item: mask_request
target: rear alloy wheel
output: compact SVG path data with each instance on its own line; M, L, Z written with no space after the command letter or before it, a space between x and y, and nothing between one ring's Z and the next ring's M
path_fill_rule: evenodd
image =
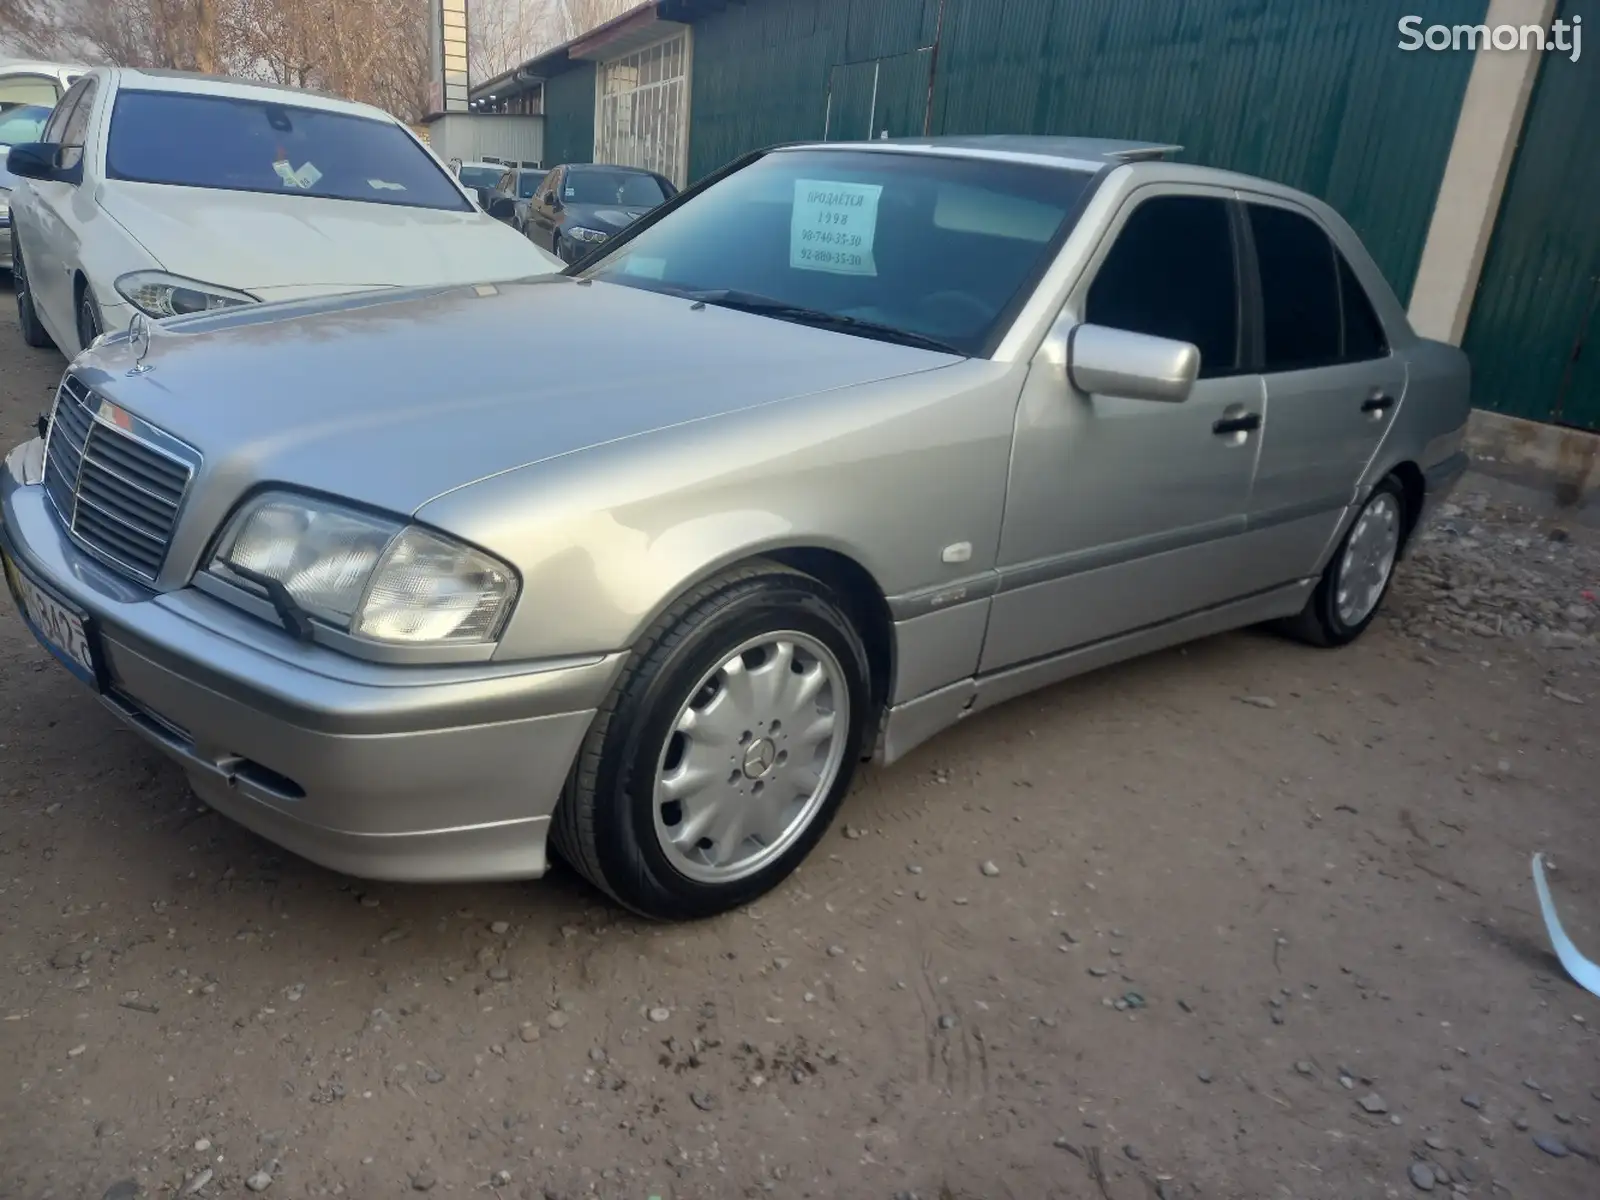
M1406 503L1400 483L1391 475L1380 482L1362 506L1303 611L1285 625L1288 633L1319 646L1342 646L1356 639L1372 622L1390 585L1405 533Z
M78 303L77 318L77 327L80 349L88 349L103 331L103 325L98 305L86 283Z
M748 903L788 877L822 836L850 785L859 758L870 700L865 649L838 601L821 582L775 563L758 562L712 579L681 600L645 636L586 740L571 784L555 815L554 842L562 856L596 885L636 912L663 919L704 918Z
M31 347L43 349L50 347L54 344L39 319L35 306L27 269L16 233L14 228L12 232L13 274L13 285L17 308L19 325L24 342Z

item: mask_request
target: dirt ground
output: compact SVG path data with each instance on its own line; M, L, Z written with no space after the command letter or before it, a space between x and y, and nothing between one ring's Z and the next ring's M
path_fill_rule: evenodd
M1600 1195L1600 1003L1569 981L1549 951L1528 871L1533 850L1554 854L1553 888L1574 941L1600 955L1600 531L1509 507L1504 490L1474 477L1403 572L1385 616L1355 648L1319 653L1255 631L1224 636L1064 685L981 716L888 771L868 771L820 851L791 883L747 912L689 927L650 926L621 913L562 870L537 885L414 887L362 884L301 862L198 806L177 770L126 732L37 647L7 604L0 629L0 1196L22 1200L182 1195L583 1197L1184 1198L1385 1198L1419 1191L1556 1200ZM21 346L9 294L0 294L0 444L19 441L47 399L62 362Z

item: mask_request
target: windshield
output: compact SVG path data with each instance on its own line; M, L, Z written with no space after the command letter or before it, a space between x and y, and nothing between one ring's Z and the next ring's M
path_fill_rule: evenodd
M495 189L504 173L504 168L463 166L457 175L462 185L469 189L483 188L491 190Z
M17 106L0 114L0 145L11 146L33 143L40 140L43 129L51 114L52 108L43 106Z
M562 197L563 203L585 205L619 205L635 207L654 207L666 198L658 181L652 175L635 172L588 169L569 169L566 174Z
M583 270L584 277L718 302L719 293L761 298L786 306L862 321L945 342L966 355L987 355L1067 235L1078 202L1092 176L1089 172L988 160L860 150L775 151L719 181Z
M315 197L454 211L470 211L470 206L435 160L398 125L358 116L235 97L124 90L117 95L107 146L107 173L111 179L192 187Z
M536 195L538 185L542 176L536 173L525 173L520 176L518 186L518 198L531 199Z

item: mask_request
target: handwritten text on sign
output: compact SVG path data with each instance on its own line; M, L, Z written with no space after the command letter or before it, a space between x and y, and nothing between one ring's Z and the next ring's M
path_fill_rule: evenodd
M791 224L790 268L843 274L876 276L873 252L882 185L796 179Z

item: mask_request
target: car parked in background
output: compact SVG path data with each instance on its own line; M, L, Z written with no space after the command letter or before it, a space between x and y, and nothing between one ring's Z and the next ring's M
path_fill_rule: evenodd
M40 138L54 106L34 105L15 105L0 113L0 269L9 270L12 266L10 202L12 191L18 181L6 167L6 158L12 145L35 142Z
M467 191L483 200L485 208L506 168L504 163L485 161L473 161L453 164L456 176L462 185Z
M245 304L396 286L488 281L550 272L560 264L482 213L457 181L404 125L376 108L291 89L167 71L101 68L80 79L56 107L39 141L10 149L9 170L20 178L11 200L15 293L23 336L33 347L55 342L70 358L102 333L125 329L135 312L154 319Z
M519 232L525 233L528 213L540 183L548 174L541 168L517 167L507 169L496 183L487 210L491 216L506 223Z
M535 244L548 248L566 262L573 263L619 233L655 207L677 195L677 188L662 175L638 168L595 164L567 164L553 169L538 186L523 223L526 234Z
M190 317L94 348L63 379L45 437L21 444L0 471L0 541L31 628L119 719L181 764L204 802L310 859L354 874L411 881L540 876L549 848L630 908L658 917L700 917L749 903L791 872L824 834L863 755L891 761L963 718L1077 673L1227 629L1272 620L1325 647L1352 642L1374 621L1404 546L1466 468L1469 367L1460 349L1421 337L1355 232L1326 203L1266 180L1152 158L1153 147L1088 139L976 138L781 147L740 161L561 276Z
M89 69L83 66L52 62L0 59L0 116L12 108L23 105L53 107L70 86Z

